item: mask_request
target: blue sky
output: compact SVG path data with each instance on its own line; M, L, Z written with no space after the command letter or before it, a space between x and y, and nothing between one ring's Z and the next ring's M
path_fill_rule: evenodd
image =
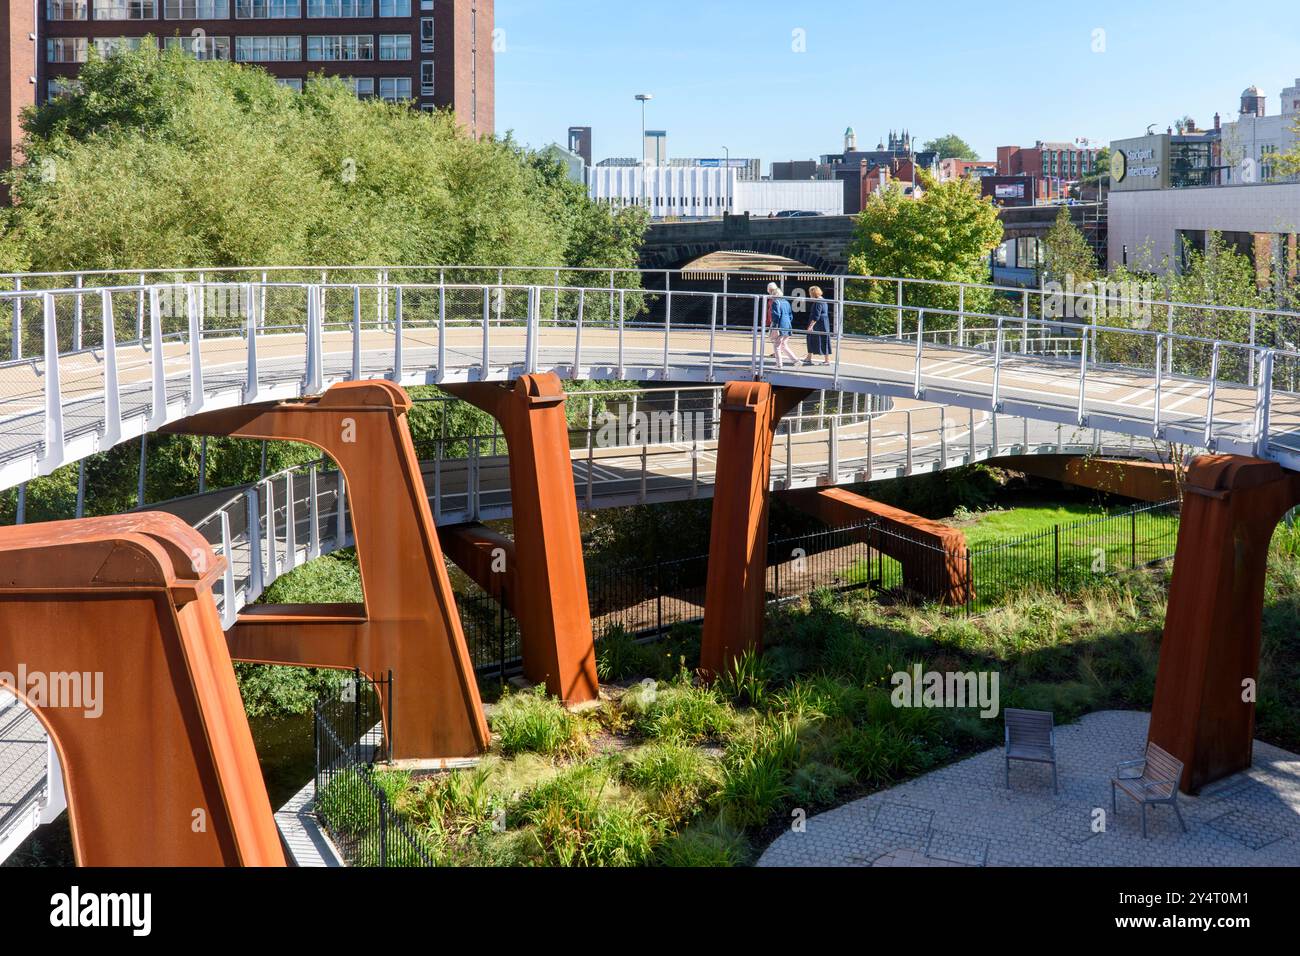
M809 158L839 150L846 125L856 128L860 147L871 148L892 128L908 127L920 140L955 131L989 159L999 145L1086 137L1101 142L1142 133L1151 122L1161 130L1186 113L1207 127L1217 109L1226 120L1236 112L1241 90L1254 82L1268 96L1268 113L1277 113L1279 91L1300 76L1300 21L1295 0L1255 0L1237 4L1136 0L1058 5L1038 2L870 3L863 0L650 0L496 0L496 19L504 46L496 58L497 131L535 147L565 140L569 125L592 125L595 159L635 154L641 121L634 93L653 92L646 126L667 129L670 156L720 156L725 144L733 157L758 155L764 161ZM803 31L807 52L795 52L796 29ZM1094 30L1102 30L1103 52L1094 52Z

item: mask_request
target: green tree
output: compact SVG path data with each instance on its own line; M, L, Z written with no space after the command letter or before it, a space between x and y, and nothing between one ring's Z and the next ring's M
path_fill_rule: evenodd
M924 191L919 199L909 197L895 184L872 196L857 219L855 236L850 247L850 272L861 275L970 283L988 283L990 254L1001 242L1003 231L996 206L980 197L976 184L963 179L940 183L923 171L919 179ZM961 296L952 286L904 283L904 325L915 329L918 308L957 310ZM871 334L893 334L897 324L895 308L849 307L846 311L846 329ZM886 305L895 302L896 283L859 280L848 285L849 299ZM993 306L992 294L988 289L968 288L963 296L966 310L989 311ZM955 316L929 315L925 322L927 329L956 327Z
M647 218L642 210L614 210L594 202L554 164L505 140L475 140L460 131L449 114L430 115L376 101L359 101L340 80L312 80L302 95L280 87L263 70L149 48L87 62L79 91L26 114L26 163L5 175L19 202L0 214L0 271L258 265L465 263L538 266L537 280L549 282L553 266L635 266ZM194 492L198 486L199 439L180 436L150 436L145 497L154 501ZM87 461L87 513L112 513L137 506L138 441ZM207 485L217 489L257 479L262 469L261 443L215 438L208 443ZM27 520L71 517L76 502L76 465L28 483ZM274 442L267 447L266 470L275 471L318 456L312 449ZM485 417L463 409L463 434L492 430ZM423 404L411 418L416 437L433 436ZM13 519L17 493L0 494L0 520ZM638 284L634 272L619 280L626 287Z
M923 145L922 149L928 151L932 150L937 152L939 159L953 158L967 160L975 160L979 158L978 153L963 139L955 133L950 133L928 141Z
M1273 166L1275 178L1286 178L1300 176L1300 113L1290 126L1293 139L1292 145L1289 149L1282 151L1274 157Z
M26 114L26 163L6 175L17 199L12 225L30 267L40 269L316 264L494 264L550 266L632 264L645 220L641 211L614 212L588 198L508 140L474 139L460 130L449 113L428 114L375 100L359 101L339 79L313 78L302 94L280 87L261 69L222 62L200 62L178 50L160 51L147 44L141 50L91 58L81 73L81 89Z
M1091 281L1097 277L1099 265L1096 255L1083 233L1072 223L1069 206L1062 206L1053 225L1044 238L1047 278L1065 284L1067 276L1072 276L1075 285Z

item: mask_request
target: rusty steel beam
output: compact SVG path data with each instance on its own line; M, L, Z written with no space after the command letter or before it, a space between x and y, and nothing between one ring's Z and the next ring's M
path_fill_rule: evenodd
M967 541L962 531L839 488L795 490L784 495L785 500L831 527L842 526L871 520L875 524L858 536L871 547L899 561L902 567L904 588L916 594L952 606L963 606L975 596L967 564Z
M1160 653L1149 738L1184 763L1183 791L1190 792L1252 765L1256 700L1247 683L1258 681L1265 579L1271 538L1281 518L1300 502L1300 473L1286 471L1274 462L1229 455L1207 455L1196 458L1188 471L1166 619Z
M1178 479L1176 469L1168 463L1074 455L1021 455L990 459L986 464L1072 485L1119 495L1137 500L1157 503L1170 501L1178 497Z
M525 678L546 685L549 693L573 704L598 698L596 663L563 391L559 377L549 372L523 376L508 387L492 383L446 384L442 389L490 413L500 424L508 445L515 557L509 569L515 617L519 624Z
M197 532L172 515L144 513L0 529L0 671L48 731L62 766L75 857L82 866L284 866L285 860L212 592L225 566ZM81 689L80 700L62 697L74 687L72 674ZM44 676L44 690L32 681L35 674Z
M305 442L320 449L337 463L345 479L365 603L358 605L260 606L242 612L228 636L233 657L243 661L361 670L374 679L393 672L393 727L386 726L394 759L428 759L474 755L488 749L490 739L471 662L406 418L412 403L403 389L387 381L341 383L315 399L240 407L196 415L167 427L172 432Z
M440 537L445 554L472 580L514 615L518 613L516 602L517 587L513 571L515 564L515 544L510 538L479 523L466 523L442 528Z
M775 388L764 382L736 382L723 386L712 513L700 671L707 680L723 673L746 649L762 650L765 598L768 514L772 443L781 418L809 394L809 389Z

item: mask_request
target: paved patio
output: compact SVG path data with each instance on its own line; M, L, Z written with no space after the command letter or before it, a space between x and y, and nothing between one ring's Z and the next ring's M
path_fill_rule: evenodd
M1077 723L1056 728L1061 793L1053 794L1049 766L1012 762L1011 789L1005 787L1003 749L998 747L908 782L807 819L806 832L782 834L762 855L759 866L1250 866L1300 866L1300 756L1257 741L1252 769L1206 788L1199 797L1178 797L1189 832L1184 835L1170 806L1148 806L1149 840L1142 839L1139 807L1120 793L1117 812L1111 812L1110 780L1117 762L1142 755L1150 715L1138 712L1107 711L1087 715ZM1094 809L1105 809L1106 832L1093 832Z

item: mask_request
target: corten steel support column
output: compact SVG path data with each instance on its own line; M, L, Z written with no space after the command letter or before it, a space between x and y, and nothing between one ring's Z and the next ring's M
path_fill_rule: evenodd
M1148 738L1185 763L1182 789L1191 794L1211 782L1251 766L1255 709L1253 698L1244 701L1246 680L1258 680L1265 575L1270 541L1280 519L1300 501L1300 474L1283 470L1277 463L1237 456L1204 455L1194 460L1188 472Z
M772 446L779 420L809 394L810 390L776 387L764 382L729 382L723 387L713 502L700 671L708 679L718 676L749 647L761 651L764 620L768 514Z
M548 692L570 703L594 700L598 695L598 683L564 395L560 381L554 373L521 376L510 388L491 383L453 384L441 386L448 392L488 412L500 423L508 446L514 537L514 559L509 569L514 611L519 624L525 677L534 682L546 684Z
M63 770L76 861L82 866L283 866L285 861L212 592L225 567L198 533L172 515L142 513L0 529L0 673L48 730Z
M233 658L242 661L346 669L358 667L374 679L393 671L393 727L387 727L394 759L426 759L468 756L487 750L490 740L473 671L406 418L412 403L403 389L386 381L340 383L316 399L239 407L193 416L167 428L173 432L307 442L328 454L343 472L356 545L364 600L362 605L254 606L241 613L228 637Z

